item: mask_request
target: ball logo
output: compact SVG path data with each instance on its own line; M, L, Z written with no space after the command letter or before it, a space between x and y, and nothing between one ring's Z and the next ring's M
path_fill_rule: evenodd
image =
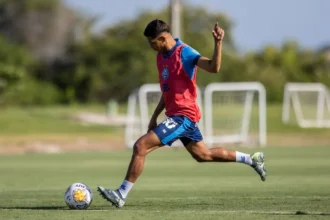
M165 68L162 70L161 76L162 74L162 79L165 80L167 80L169 76L169 71L167 67L163 67Z
M79 190L74 191L73 194L74 201L79 202L85 201L86 200L86 196L84 192L84 191L79 189Z

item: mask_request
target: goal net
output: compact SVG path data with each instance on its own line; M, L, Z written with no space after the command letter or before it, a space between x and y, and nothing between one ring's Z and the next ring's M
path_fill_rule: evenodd
M306 128L330 128L330 97L329 92L327 88L324 84L318 83L288 83L285 85L283 102L282 119L283 123L287 124L292 123L297 123L299 127ZM295 118L293 117L290 118L290 115L295 115Z
M266 146L266 92L264 86L257 82L244 82L240 83L211 83L205 88L204 95L204 120L205 142L210 146L220 144L239 144L242 146Z
M141 136L147 132L149 122L152 115L154 111L158 104L161 97L161 92L159 84L143 84L140 88L136 90L131 93L128 100L127 113L127 121L126 125L125 138L126 146L131 148L134 144L137 139ZM157 122L160 123L166 119L165 110L159 115ZM198 87L198 98L197 100L199 104L202 112L201 90ZM175 141L172 146L182 146L182 143L179 141ZM200 128L203 132L203 124L201 119Z

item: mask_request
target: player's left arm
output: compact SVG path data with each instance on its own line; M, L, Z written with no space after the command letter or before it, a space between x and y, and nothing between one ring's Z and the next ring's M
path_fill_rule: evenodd
M212 58L212 59L202 56L198 59L197 64L197 66L206 71L212 73L218 73L220 70L221 64L222 46L222 42L225 34L224 30L219 27L218 24L219 23L216 23L212 32L214 40L214 52Z

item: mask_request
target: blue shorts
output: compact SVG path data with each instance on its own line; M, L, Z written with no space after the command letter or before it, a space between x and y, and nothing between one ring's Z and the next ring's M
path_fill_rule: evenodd
M160 140L162 144L170 146L172 145L172 143L179 139L183 144L185 146L186 146L191 142L199 142L203 140L202 134L201 133L198 127L198 123L192 122L189 118L182 116L173 116L166 119L155 128L153 130Z

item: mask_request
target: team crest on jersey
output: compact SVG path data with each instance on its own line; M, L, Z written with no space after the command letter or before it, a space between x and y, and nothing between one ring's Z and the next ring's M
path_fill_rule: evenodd
M167 67L164 67L161 74L163 80L167 80L169 76L169 71Z

